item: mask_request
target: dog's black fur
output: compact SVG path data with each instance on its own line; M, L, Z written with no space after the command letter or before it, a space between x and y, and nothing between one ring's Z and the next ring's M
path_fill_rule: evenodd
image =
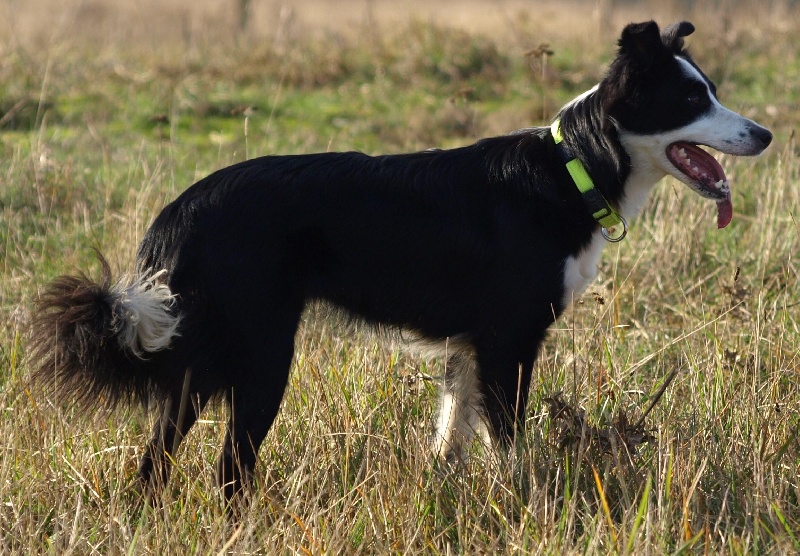
M119 337L130 319L121 298L131 285L113 286L107 265L101 285L86 278L60 277L43 293L33 335L33 351L41 361L36 377L89 404L159 399L166 405L142 462L141 475L146 484L167 478L169 457L208 401L223 394L231 407L231 419L218 472L227 500L236 495L255 463L257 451L278 412L293 356L295 334L303 309L311 300L323 300L369 322L391 325L433 340L456 338L471 349L492 434L503 443L521 426L532 368L546 330L565 308L564 262L585 250L598 229L560 158L548 128L534 128L455 149L373 157L354 152L256 158L221 170L194 184L162 211L142 240L137 259L138 296L167 286L170 295L160 310L179 320L168 349L152 350L137 358ZM611 121L624 123L627 129L644 133L677 123L659 123L666 112L646 76L650 72L672 71L675 54L685 55L681 38L692 31L683 24L670 27L662 37L653 22L625 28L618 56L596 93L566 107L560 115L565 144L581 159L603 195L615 207L623 201L632 164Z

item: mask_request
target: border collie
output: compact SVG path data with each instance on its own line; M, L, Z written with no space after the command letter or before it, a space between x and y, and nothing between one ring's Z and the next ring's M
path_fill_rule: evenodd
M443 459L454 458L478 434L506 446L522 428L533 365L547 329L594 277L605 241L624 238L628 220L640 210L653 186L668 173L716 204L719 228L728 225L733 215L729 184L722 167L698 144L732 155L758 155L772 142L770 131L719 104L714 86L685 51L683 38L695 30L687 21L660 30L654 21L624 27L617 55L601 83L563 107L551 127L532 128L453 149L374 157L355 152L261 157L221 169L191 186L159 214L141 242L133 275L115 282L102 255L103 276L99 284L85 276L56 278L40 295L31 338L35 380L84 407L156 400L163 411L141 461L140 472L146 491L166 481L173 453L210 400L225 398L231 415L218 466L218 480L229 503L252 477L258 450L278 413L293 358L296 331L306 304L319 299L367 322L409 331L429 342L445 342L449 349L434 450Z

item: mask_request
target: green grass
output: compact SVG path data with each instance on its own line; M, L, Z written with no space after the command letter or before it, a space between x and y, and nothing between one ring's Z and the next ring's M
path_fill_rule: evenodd
M453 146L534 124L601 78L619 31L632 15L607 7L596 17L575 18L572 9L548 3L539 12L504 3L502 24L490 23L477 4L465 1L460 14L475 10L474 26L464 29L439 16L392 22L377 3L363 20L343 24L333 9L330 26L319 28L296 16L233 40L230 21L216 16L214 3L196 3L182 32L165 6L117 24L103 1L50 14L36 1L4 14L16 34L0 33L0 393L0 552L73 554L298 553L463 553L677 553L784 554L800 552L800 301L798 153L794 132L800 122L800 33L787 4L739 3L736 8L696 8L689 14L699 30L689 43L700 65L716 80L723 101L773 129L776 142L760 159L722 158L733 184L735 217L728 229L716 231L714 207L671 179L659 186L623 244L605 249L599 279L553 328L535 369L526 433L510 457L499 460L475 448L475 456L458 471L437 466L428 447L442 362L422 360L362 328L343 326L311 311L299 332L295 367L280 415L259 454L258 490L239 529L228 523L212 476L226 417L221 409L209 409L182 446L161 508L142 507L135 472L154 417L135 407L109 415L79 415L29 388L26 337L32 302L41 286L58 273L98 269L90 247L99 246L118 270L128 270L138 241L161 207L197 179L226 164L262 154L355 149L373 153ZM644 422L654 438L634 455L558 448L558 430L543 399L560 392L596 426L608 425L622 411L635 422L668 374L681 370ZM650 3L636 8L663 21L676 19L684 3ZM554 52L545 69L525 53L546 42Z

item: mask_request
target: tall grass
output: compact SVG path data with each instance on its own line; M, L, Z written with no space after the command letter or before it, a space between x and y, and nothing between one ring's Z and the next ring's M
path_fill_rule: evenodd
M292 4L250 2L245 33L241 35L233 1L226 12L218 2L117 4L107 0L57 3L39 0L2 5L0 16L10 24L0 35L0 273L0 552L76 554L295 553L626 553L795 553L800 551L800 308L797 144L800 35L788 2L721 2L713 9L674 3L552 3L482 2L409 3L423 15L414 19L381 2L346 2L335 10L318 1ZM606 249L597 282L553 328L535 369L525 435L506 458L480 452L458 469L436 466L428 446L442 362L417 358L381 336L310 311L298 335L295 366L281 413L262 449L252 507L238 526L228 522L212 476L226 416L219 408L209 410L184 443L161 506L142 505L134 473L154 418L137 407L110 415L80 415L29 389L25 334L36 290L57 273L96 268L90 248L98 245L121 270L127 270L140 237L162 206L196 179L223 165L260 154L356 149L382 153L459 144L541 122L542 115L599 80L624 22L654 16L663 22L686 16L699 28L690 49L717 84L723 101L774 129L777 142L759 159L722 158L734 187L735 220L724 232L714 229L714 208L672 179L660 185L624 243ZM678 374L643 422L654 439L631 454L618 447L605 454L585 442L559 448L562 435L544 400L558 393L594 427L606 427L622 414L636 421L670 372ZM553 52L544 68L524 54L545 42Z

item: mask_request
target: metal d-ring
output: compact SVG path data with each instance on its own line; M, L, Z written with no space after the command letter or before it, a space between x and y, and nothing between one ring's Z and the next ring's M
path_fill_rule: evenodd
M628 230L628 225L626 220L621 216L619 216L623 229L621 234L617 237L612 237L608 231L605 227L601 228L601 232L603 236L608 242L615 243L622 241L626 237Z

